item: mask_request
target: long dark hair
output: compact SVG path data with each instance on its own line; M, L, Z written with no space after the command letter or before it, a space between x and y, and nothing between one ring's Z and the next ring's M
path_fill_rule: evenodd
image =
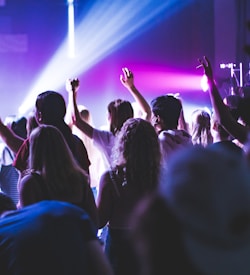
M119 132L123 125L123 124L127 119L132 118L133 118L134 113L133 112L133 108L130 102L121 99L117 99L109 103L108 107L108 111L110 119L110 131L115 135Z
M68 193L69 196L73 191L74 185L73 183L80 179L85 177L85 180L88 181L88 178L86 174L80 167L77 163L61 132L55 127L51 125L45 125L45 124L37 127L33 130L30 136L30 149L29 168L34 171L39 171L43 177L46 184L48 190L51 195L55 195Z

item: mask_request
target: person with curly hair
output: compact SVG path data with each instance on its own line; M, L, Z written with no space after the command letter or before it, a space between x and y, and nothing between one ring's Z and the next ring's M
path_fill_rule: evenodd
M101 178L99 187L99 191L97 199L97 206L99 217L99 229L107 225L108 229L105 245L105 251L113 267L115 274L131 274L129 268L134 269L132 253L130 250L129 237L131 226L129 220L137 203L145 196L154 192L158 185L161 156L157 133L151 123L141 118L130 118L124 124L116 138L114 147L112 153L112 168L104 173Z

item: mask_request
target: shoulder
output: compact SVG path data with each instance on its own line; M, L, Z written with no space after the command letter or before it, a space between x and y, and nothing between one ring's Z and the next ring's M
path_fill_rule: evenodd
M72 134L73 140L74 143L77 148L82 147L86 148L85 147L83 142L77 135L73 134Z
M99 186L99 190L104 190L108 192L112 191L114 188L114 179L112 177L112 170L108 170L106 171L102 174L102 175L100 179Z
M104 130L94 129L93 134L93 140L97 141L100 140L105 140L109 141L114 139L114 136L112 132Z
M32 196L41 192L44 194L45 191L47 194L47 190L46 192L45 189L44 181L41 175L35 172L33 172L31 173L25 174L20 180L18 184L18 185L20 196L23 194L31 194Z
M114 197L120 197L121 193L121 188L122 190L124 178L119 175L117 171L111 169L107 171L102 175L99 186L99 189L105 190L112 193Z
M178 143L190 143L192 139L191 135L186 131L184 130L179 130L173 129L175 130L165 130L159 133L158 138L160 142L170 140L170 139Z
M73 138L76 143L82 143L82 141L77 135L72 133Z
M21 207L35 203L46 198L47 198L47 193L44 189L45 184L41 184L42 178L42 177L34 175L35 174L28 174L24 176L21 179L18 184L18 189L20 197L20 199L19 203Z
M80 149L85 151L87 153L86 147L85 146L83 142L77 135L73 134L72 134L75 146L76 146L77 151Z
M19 184L20 186L20 188L27 187L31 186L35 188L35 184L40 184L41 180L42 182L42 177L37 173L31 173L24 175L21 179Z

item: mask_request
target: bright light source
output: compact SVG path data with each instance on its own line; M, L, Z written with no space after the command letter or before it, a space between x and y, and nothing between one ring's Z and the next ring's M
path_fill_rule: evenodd
M178 0L161 1L163 0L145 1L141 1L138 5L138 1L128 0L125 2L122 0L110 1L96 0L89 10L84 15L83 19L73 33L73 24L69 26L68 39L61 46L45 67L38 79L34 84L19 110L22 115L34 106L34 99L37 94L47 89L52 89L57 90L64 86L66 79L73 76L77 76L83 73L127 42L147 29L151 28L162 20L164 20L180 10L185 6L189 5L193 0L182 1ZM69 18L73 17L70 7L74 1L68 1L69 5ZM72 53L69 55L77 57L70 59L68 53ZM71 52L72 48L76 50Z
M222 63L221 62L220 67L221 69L230 68L231 69L237 66L235 65L237 64L231 63L226 63L228 64Z
M209 88L207 76L205 75L203 75L200 82L201 86L203 92L207 92Z

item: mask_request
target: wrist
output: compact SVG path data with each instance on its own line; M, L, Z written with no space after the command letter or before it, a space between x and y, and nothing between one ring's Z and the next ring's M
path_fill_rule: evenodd
M128 90L129 89L134 92L134 91L138 91L137 90L134 84L132 84L128 86Z

